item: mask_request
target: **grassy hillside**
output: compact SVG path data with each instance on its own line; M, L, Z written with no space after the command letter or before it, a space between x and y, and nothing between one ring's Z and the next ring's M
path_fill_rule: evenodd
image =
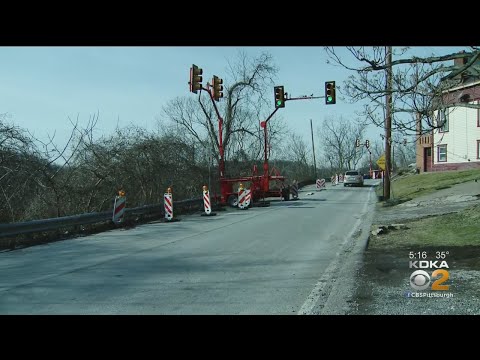
M480 179L480 170L467 170L463 171L454 171L436 172L417 174L412 174L392 180L392 183L393 198L401 200L410 199L423 195L460 183ZM377 194L382 196L383 192L381 185L377 190Z

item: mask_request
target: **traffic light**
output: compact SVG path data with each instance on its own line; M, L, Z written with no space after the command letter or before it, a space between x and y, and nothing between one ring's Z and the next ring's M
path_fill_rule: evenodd
M360 147L360 139L356 139L355 145L356 147Z
M327 105L330 104L335 104L336 102L336 96L335 81L327 81L329 82L325 82L325 101Z
M203 70L197 66L196 65L192 65L190 69L190 79L189 83L190 87L190 92L197 93L197 91L202 89L202 76Z
M212 82L213 90L213 96L216 101L220 101L218 100L223 97L223 88L222 83L223 85L223 80L217 77L218 76L213 76Z
M285 101L284 86L276 86L274 87L275 99L275 108L284 108L285 106Z
M366 140L365 143L366 148L368 149L369 147L369 140Z

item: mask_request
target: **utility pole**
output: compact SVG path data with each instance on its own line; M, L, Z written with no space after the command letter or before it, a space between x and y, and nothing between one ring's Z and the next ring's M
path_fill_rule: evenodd
M385 154L386 162L385 167L384 196L384 200L390 200L391 163L391 121L392 91L392 47L387 45L386 50L387 79L386 88L386 108L385 131Z
M210 152L208 159L209 163L208 167L209 171L208 184L208 190L211 191L211 164L213 160L213 157L211 153Z
M368 148L369 154L369 173L371 179L372 177L372 153Z
M314 177L315 181L317 179L316 164L315 152L314 145L313 127L312 123L312 119L310 119L311 128L312 146L313 153L314 169Z
M392 175L394 171L395 159L394 152L395 154L395 143L393 143L391 147L391 154L392 152L391 161L392 165L391 169Z

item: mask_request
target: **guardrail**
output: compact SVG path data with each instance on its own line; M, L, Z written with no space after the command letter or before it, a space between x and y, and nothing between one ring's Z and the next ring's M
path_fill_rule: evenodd
M30 233L54 230L64 227L92 224L112 220L112 210L108 211L82 214L56 218L44 219L18 223L0 224L0 238L8 237ZM125 218L141 215L156 213L163 216L164 214L164 204L156 204L154 205L147 205L139 207L125 209ZM189 209L190 210L198 205L200 210L203 205L203 197L177 201L173 202L175 212L182 211Z
M85 225L98 223L112 221L112 210L107 211L88 213L55 218L43 219L17 223L0 224L0 238L13 237L19 235L55 230L66 227ZM153 205L148 205L132 208L126 208L124 216L126 220L134 216L146 215L156 213L164 217L164 204L155 204ZM203 210L203 197L183 200L173 202L174 208L174 213L176 213L195 208L199 210ZM309 184L314 184L316 180L306 180L298 183L299 188Z

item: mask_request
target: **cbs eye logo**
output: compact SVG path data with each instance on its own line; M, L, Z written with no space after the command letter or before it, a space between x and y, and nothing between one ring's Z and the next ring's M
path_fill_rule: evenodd
M422 270L416 270L411 274L410 279L410 284L413 289L418 290L424 290L428 288L431 282L431 277L426 271ZM438 269L432 272L432 277L435 278L441 276L440 278L434 281L431 287L431 290L449 290L449 285L440 285L447 281L449 277L449 271L442 269Z

